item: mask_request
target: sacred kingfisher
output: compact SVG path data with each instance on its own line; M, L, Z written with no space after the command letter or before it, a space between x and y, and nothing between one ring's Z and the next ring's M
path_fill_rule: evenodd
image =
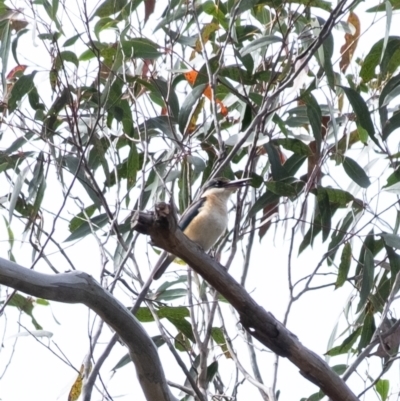
M247 184L251 179L243 179L231 181L223 177L211 179L204 187L200 198L189 206L182 216L179 222L179 226L186 236L200 246L206 253L214 245L227 228L228 220L228 209L227 205L229 197L233 193L239 188ZM166 269L172 262L175 258L175 255L163 251L154 268L154 280L159 279Z

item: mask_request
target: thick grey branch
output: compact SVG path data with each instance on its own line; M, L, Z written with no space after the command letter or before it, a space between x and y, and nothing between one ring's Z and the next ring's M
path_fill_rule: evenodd
M288 330L268 312L254 301L244 288L231 277L221 264L205 253L194 243L187 238L177 227L175 215L169 212L172 208L167 204L162 202L157 204L155 213L136 212L132 226L136 230L151 237L153 244L177 256L186 262L209 283L229 301L239 314L241 322L248 332L260 342L279 355L287 358L300 369L302 375L315 384L334 401L354 401L358 400L343 380L316 354L302 345L295 335Z
M123 306L120 302L104 289L88 274L76 271L68 273L55 275L49 275L36 272L4 259L0 258L0 283L18 290L30 295L64 303L83 303L96 313L117 332L129 349L130 355L135 365L138 378L146 398L149 401L176 401L175 397L170 393L156 347L142 326L128 309Z

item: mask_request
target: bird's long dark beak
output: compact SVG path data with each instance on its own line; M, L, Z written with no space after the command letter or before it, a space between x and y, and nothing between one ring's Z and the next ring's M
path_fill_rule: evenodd
M251 178L243 178L245 179L241 179L228 182L224 185L224 187L231 188L239 188L248 185L251 180Z

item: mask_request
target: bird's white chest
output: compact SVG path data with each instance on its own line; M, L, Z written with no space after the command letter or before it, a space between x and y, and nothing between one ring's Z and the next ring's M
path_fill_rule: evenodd
M216 243L219 238L225 231L227 227L228 219L227 207L226 202L221 202L216 200L213 202L206 202L200 210L198 215L194 218L192 223L185 229L185 234L192 240L201 246L206 252Z

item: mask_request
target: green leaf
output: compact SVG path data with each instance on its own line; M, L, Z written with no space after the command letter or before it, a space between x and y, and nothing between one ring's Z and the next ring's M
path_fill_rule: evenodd
M4 152L7 154L10 154L18 150L25 144L29 142L32 137L34 137L35 133L34 131L29 131L24 135L23 135L15 140Z
M168 105L172 113L172 118L178 119L179 115L180 109L179 101L175 91L165 80L159 79L153 79L151 82L151 89L154 95L156 92L160 97L162 101L161 107Z
M331 1L319 0L288 0L284 2L288 3L301 4L308 7L313 7L320 8L325 11L330 12L332 11L332 3Z
M149 308L147 307L140 307L137 311L135 315L135 316L140 322L144 323L149 322L153 322L154 320L154 318Z
M349 336L344 340L342 344L331 349L326 353L326 355L333 356L335 356L347 353L352 349L352 347L357 340L361 333L362 328L360 327L359 327Z
M400 95L400 86L395 86L383 99L382 106L386 106L393 100L398 96ZM381 92L380 98L382 97L382 93ZM386 89L386 86L385 87Z
M79 158L72 155L67 155L62 157L61 163L65 166L70 173L78 178L78 180L85 189L87 193L93 202L97 207L101 207L101 202L99 197L96 192L93 188L90 180L87 176L81 164Z
M382 90L382 91L379 97L379 111L381 124L382 128L384 127L388 118L388 113L387 108L384 104L385 101L388 95L400 85L400 74L398 74L390 79Z
M123 9L127 3L127 0L106 0L94 11L94 16L97 16L101 18L106 17L110 15L115 14Z
M287 177L294 177L297 172L303 164L304 162L307 158L306 156L295 153L287 159L284 165L287 175Z
M31 167L27 166L24 170L20 172L15 182L12 194L10 199L9 208L8 213L9 211L9 224L11 223L15 207L16 207L25 179Z
M130 142L130 152L128 156L127 165L127 187L128 191L135 185L136 181L137 172L138 172L140 168L139 161L139 157L136 146L134 142Z
M375 77L375 72L376 68L380 63L380 73L383 78L388 71L388 68L391 61L396 55L397 50L400 48L400 37L396 36L390 36L387 41L385 52L384 50L382 61L381 60L382 53L384 44L384 38L375 43L366 57L363 63L362 67L360 71L360 75L365 83L369 82L371 79Z
M8 305L11 306L17 307L17 308L31 317L32 324L33 324L36 330L43 330L43 328L36 320L33 315L34 303L33 305L34 300L30 297L26 297L18 293L15 293L9 301Z
M357 307L357 313L361 311L365 305L367 301L373 287L374 271L374 260L372 252L365 246L364 255L364 265L362 271L362 279L360 293L360 299L359 303Z
M131 58L156 59L164 53L158 52L159 45L151 40L144 38L135 38L122 42L122 48L124 53L126 57Z
M375 324L373 313L369 312L368 312L365 317L362 329L360 341L358 345L358 350L359 352L369 344L376 329Z
M275 193L276 195L290 197L294 197L298 196L301 192L305 184L301 181L296 181L293 183L278 182L272 181L270 181L266 183L267 189Z
M386 401L388 398L389 391L390 387L390 383L389 380L379 379L375 385L375 388L377 392L380 396L381 397L381 401Z
M383 127L382 134L382 140L386 140L390 134L398 128L400 127L400 113L396 113L389 119L388 119Z
M267 152L269 161L271 166L271 171L274 181L280 181L288 177L288 174L284 165L282 165L281 158L277 149L272 143L268 143L264 145L264 147Z
M340 364L336 365L331 367L331 368L336 374L340 376L341 375L347 370L348 366L349 365L343 364Z
M348 157L345 157L343 161L343 166L345 171L349 177L361 187L363 188L367 188L371 183L363 168L360 167L357 162L356 162L352 159Z
M272 35L266 35L266 36L256 39L250 42L251 43L240 50L240 53L242 57L255 51L261 48L263 48L271 44L275 43L282 42L282 38Z
M215 376L218 372L218 363L217 361L213 361L207 368L207 373L206 377L207 383L209 383L213 380Z
M97 40L100 40L100 33L105 30L110 29L116 29L119 21L115 19L109 17L105 17L103 18L102 18L98 21L97 22L93 30L96 36Z
M73 63L77 68L79 65L79 61L75 53L71 51L62 51L59 56L60 59L64 61L67 61Z
M241 14L246 11L249 10L255 6L259 3L259 0L242 0L238 6L237 9L237 15Z
M190 315L189 309L186 307L181 306L179 307L171 307L167 306L169 307L160 307L157 311L157 313L160 319L162 318L166 318L181 319L187 317L191 316Z
M317 144L317 153L319 154L321 148L322 136L321 127L322 127L321 123L322 117L321 110L317 102L314 97L311 93L306 92L302 95L302 99L303 99L307 107L307 116L310 121L311 126L314 137Z
M344 91L357 117L358 123L367 131L370 138L379 146L380 146L378 141L375 136L375 131L374 126L372 122L371 115L365 102L361 95L351 88L340 86Z
M8 102L8 109L11 114L16 108L18 103L24 96L29 94L35 87L34 82L34 78L36 74L36 71L34 71L28 75L24 75L19 78L13 87L11 93L10 98Z
M342 252L340 265L339 266L338 274L335 286L335 289L339 288L344 284L347 279L349 270L350 269L352 252L351 246L349 242L347 242L344 247Z
M94 231L96 231L105 226L108 222L108 217L106 213L97 216L90 220L90 224L86 221L81 224L69 237L63 241L68 242L82 238L88 235Z
M375 6L371 8L366 10L366 12L374 13L379 12L385 11L386 13L386 1L384 1ZM397 10L400 9L400 1L398 0L388 0L388 1L391 5L393 8L393 10Z
M267 190L254 204L252 208L250 209L249 214L249 218L251 218L254 216L261 210L267 206L278 201L279 201L279 196L272 192Z
M86 50L79 56L79 60L82 61L88 61L96 57L96 53L91 49L90 48Z
M303 239L299 247L299 254L310 245L312 245L314 240L321 230L322 229L321 222L321 216L319 212L315 214L313 222L310 227Z
M319 211L321 218L322 232L323 242L325 242L329 235L331 228L331 220L332 216L330 204L329 197L326 191L318 191L317 194L318 205Z
M329 200L329 202L338 207L344 208L348 206L349 202L353 201L356 199L348 192L340 189L328 187L318 187L317 190L317 194L318 194L323 191L327 193Z
M381 236L383 239L386 245L392 248L399 249L400 249L400 237L397 235L396 234L384 233L385 234L381 234Z
M187 160L183 160L181 164L181 172L180 176L178 180L179 194L178 198L179 200L179 209L181 214L188 208L190 200L190 180L191 170L189 164Z
M303 142L297 139L287 138L285 139L280 139L276 141L276 142L284 148L295 153L299 155L307 156L311 156L312 152L308 145L307 145Z
M222 329L217 327L213 327L211 330L211 336L215 342L219 345L226 358L231 358L228 348L226 344L226 340Z
M178 351L187 353L191 351L192 347L190 342L188 338L181 332L178 332L174 339L174 345L175 347Z
M158 348L164 344L165 342L165 341L161 335L158 335L151 337L153 342L154 342L155 346Z
M328 82L330 88L334 91L335 85L335 76L332 63L332 59L334 47L334 41L332 33L330 33L326 38L323 43L324 63L324 73L326 74Z
M162 28L167 25L174 21L179 20L184 20L184 17L187 17L188 9L187 11L187 6L185 3L184 5L173 11L169 12L169 14L159 22L159 24L155 27L154 31L155 33L158 29ZM195 8L192 12L199 16L202 11L202 9L201 4L196 4Z
M391 289L395 283L395 280L397 275L400 270L400 255L397 254L391 247L387 246L386 245L386 250L389 260L390 266L391 280L390 287L391 285Z
M172 290L166 290L157 295L155 299L159 301L161 300L165 301L169 301L183 297L187 295L187 290L185 289L176 289Z
M111 370L114 371L115 371L132 362L131 358L129 354L130 353L128 353L124 355Z
M68 47L74 45L79 38L81 37L81 34L77 34L68 39L64 42L63 47Z
M389 272L385 271L377 285L375 285L376 291L370 297L371 302L374 308L374 310L381 313L383 309L391 291L391 285L390 280L388 277L388 273Z
M180 319L175 318L167 317L167 320L171 322L178 330L193 342L195 341L191 325L187 320L183 318L178 318Z
M201 84L203 85L196 86L189 94L184 101L181 107L179 114L178 125L179 123L179 129L182 134L184 134L187 125L190 117L194 110L197 103L201 97L207 85L208 84Z
M343 220L340 229L336 229L333 233L331 237L331 241L328 247L329 256L328 261L328 266L331 266L338 250L338 246L342 241L354 219L354 216L358 213L354 213L350 211Z
M97 209L96 205L91 205L87 207L86 207L84 212L79 213L79 214L72 218L69 224L69 230L71 233L78 229L86 220L86 216L91 217Z
M254 79L252 79L252 75L246 70L242 69L240 65L231 65L221 69L220 74L220 75L224 77L243 84L246 85L250 85L255 84ZM241 130L244 131L244 129Z
M322 400L325 396L325 395L321 390L311 395L306 398L303 398L299 401L318 401Z

